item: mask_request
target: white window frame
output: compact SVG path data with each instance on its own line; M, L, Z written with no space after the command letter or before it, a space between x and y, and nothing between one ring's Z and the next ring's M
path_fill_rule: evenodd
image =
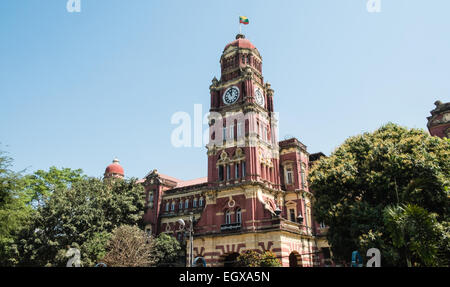
M237 138L239 139L242 135L242 123L240 122L238 122L237 127Z
M231 211L229 210L227 210L225 214L225 224L231 224Z
M242 213L240 208L239 207L236 211L236 223L242 223Z
M285 169L285 175L286 185L290 185L294 184L293 172L293 168L291 166L287 166Z

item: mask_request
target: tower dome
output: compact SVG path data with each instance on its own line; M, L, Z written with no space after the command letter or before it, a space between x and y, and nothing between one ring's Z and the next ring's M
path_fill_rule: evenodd
M123 178L124 176L124 170L122 166L121 167L120 162L116 157L111 164L106 167L104 175L105 178L116 177Z
M244 37L246 36L242 34L238 34L236 37L236 39L225 46L224 51L229 47L232 46L240 48L252 49L256 49L256 48L249 40Z

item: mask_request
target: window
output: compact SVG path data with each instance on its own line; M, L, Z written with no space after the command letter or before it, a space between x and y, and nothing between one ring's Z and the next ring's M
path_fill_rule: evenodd
M242 171L241 175L242 173L242 178L244 178L245 180L246 172L245 174L246 170L246 163L244 162L243 161L241 165L242 167Z
M230 165L227 165L227 180L230 180L231 174L230 169Z
M235 178L238 179L239 177L239 165L237 162L235 165Z
M151 193L149 197L149 201L148 204L151 209L153 207L153 203L154 199L153 193Z
M231 214L230 210L227 210L225 214L225 224L231 224Z
M239 207L236 211L236 221L237 223L241 223L241 210Z
M225 127L223 127L223 140L226 140L226 133L227 135L226 131L227 133L227 128Z
M232 124L229 128L229 137L230 139L234 139L234 125Z
M202 207L204 202L203 203L203 198L202 196L199 200L199 206Z
M193 203L193 207L196 208L197 206L197 198L194 198Z
M289 217L290 215L290 221L295 222L296 222L295 214L295 210L293 209L289 209L289 215L290 213Z
M168 212L169 210L169 206L170 206L169 202L166 203L165 211Z
M289 184L293 184L293 174L292 169L293 168L290 167L286 168L286 183Z
M183 209L183 200L180 200L179 205L179 209Z
M263 130L263 139L266 140L267 140L267 127L264 127Z
M242 123L238 123L237 126L237 134L238 140L242 135Z
M189 199L186 199L185 202L185 207L186 209L189 208Z
M175 209L175 203L176 202L172 201L171 206L171 210L174 211Z
M223 181L224 179L224 166L222 165L221 164L218 168L219 177L219 181Z
M322 229L326 227L325 223L324 222L320 222L320 226L319 224L320 229Z

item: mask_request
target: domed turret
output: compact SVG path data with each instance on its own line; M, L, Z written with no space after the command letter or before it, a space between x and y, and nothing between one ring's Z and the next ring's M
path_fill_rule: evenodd
M431 116L427 118L428 120L427 126L431 135L436 136L443 138L445 137L450 138L450 102L444 103L440 101L436 101L435 104L436 108L430 112Z
M113 177L122 178L124 177L124 170L122 166L120 165L120 161L116 158L115 158L112 163L113 164L108 165L106 169L105 168L104 178L109 178Z

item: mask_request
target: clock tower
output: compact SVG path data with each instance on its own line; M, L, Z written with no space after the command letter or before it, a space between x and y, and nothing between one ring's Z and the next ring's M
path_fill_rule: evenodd
M188 264L208 266L231 266L242 252L249 250L274 253L283 266L318 266L319 249L327 246L324 237L315 237L316 224L311 213L313 193L309 190L307 180L310 156L305 145L295 138L288 139L278 142L277 119L273 105L274 92L262 76L262 58L256 47L242 34L238 34L235 40L225 46L220 59L221 71L220 81L215 76L210 87L209 137L207 146L208 173L206 178L184 181L154 172L149 173L144 181L148 193L147 197L148 203L145 219L147 232L172 234L181 241L186 234L178 219L191 223L194 231L187 249Z
M208 146L208 182L210 186L223 186L250 181L263 182L276 190L280 188L279 171L279 151L277 135L277 121L273 111L273 91L268 83L265 83L262 73L262 58L256 47L242 34L238 34L234 41L225 46L220 60L221 68L221 76L219 81L214 77L210 87L211 103L209 123L210 127L210 136Z

